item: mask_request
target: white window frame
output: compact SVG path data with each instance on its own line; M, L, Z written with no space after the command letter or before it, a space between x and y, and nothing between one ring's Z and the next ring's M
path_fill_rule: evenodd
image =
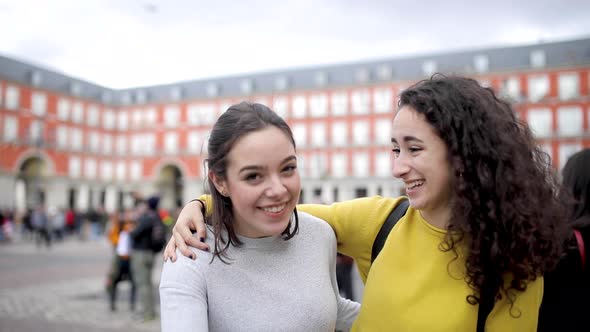
M310 97L310 113L311 117L320 118L318 117L323 117L327 116L328 112L328 99L326 95L327 94L320 93L322 94L315 94Z
M560 100L569 100L577 98L580 96L580 78L578 72L570 72L566 73L560 73L558 77L558 94Z
M72 122L80 124L83 123L84 119L84 106L81 102L77 101L72 104L72 115L71 113L72 118Z
M178 153L179 147L179 137L178 133L174 132L167 132L164 137L164 153L173 155Z
M392 159L391 152L384 151L380 151L375 154L375 176L387 178L391 176L392 170L392 164L391 166Z
M374 141L375 142L380 145L386 145L390 144L391 140L392 120L387 118L381 118L375 120Z
M340 91L336 92L333 92L330 99L331 105L331 116L344 116L348 114L348 106L349 102L348 97L349 99L348 93L344 91Z
M273 110L280 116L284 119L288 119L289 98L285 96L276 96L273 100Z
M169 105L165 107L164 112L164 125L168 128L174 128L179 126L180 120L181 111L179 106L177 105Z
M361 90L357 90L353 91L351 95L352 107L352 113L357 115L368 114L370 109L370 95L368 89L363 89Z
M292 98L292 117L297 119L301 119L306 117L307 115L307 99L305 95L297 95Z
M20 106L20 90L17 86L11 85L7 85L5 89L5 96L4 100L5 104L5 108L9 110L18 110Z
M332 177L337 178L344 178L348 176L348 160L346 153L342 152L332 153L331 162L331 173Z
M393 93L391 88L384 87L382 88L376 88L373 92L373 100L375 113L389 113L392 111L393 103Z
M550 87L549 76L545 74L539 75L533 75L528 77L528 88L529 100L532 102L537 102L548 96L550 91Z
M293 134L296 144L296 146L302 148L307 146L307 125L304 123L297 123L292 125Z
M47 96L45 93L36 91L32 93L31 98L31 103L32 113L37 116L43 116L46 114L47 110Z
M313 147L323 147L326 145L327 133L326 126L327 128L326 123L322 122L317 122L313 123L311 128L312 132L311 131L312 137L312 142L311 142Z
M552 127L553 123L552 111L548 108L531 108L527 113L527 122L531 130L536 137L550 137L553 135L553 131Z
M356 146L367 146L370 142L370 128L368 120L361 120L359 121L355 121L353 124L352 135L353 133L353 144Z
M64 121L68 121L70 116L71 104L71 102L67 99L63 98L59 98L57 104L57 116L58 120Z
M583 127L583 109L578 106L561 106L557 111L557 131L560 136L571 137L581 136L584 130Z
M19 119L15 116L10 116L6 115L3 119L4 119L3 124L4 129L3 132L3 140L7 142L12 142L16 141L18 137L19 125Z
M370 168L369 156L368 152L355 152L353 158L353 176L357 178L365 178L369 176L370 172L369 166Z
M332 123L331 140L332 146L338 147L342 147L348 145L348 127L346 121L334 121Z
M76 156L71 156L69 157L68 166L68 173L69 177L74 178L79 178L81 175L81 169L82 167L80 158Z

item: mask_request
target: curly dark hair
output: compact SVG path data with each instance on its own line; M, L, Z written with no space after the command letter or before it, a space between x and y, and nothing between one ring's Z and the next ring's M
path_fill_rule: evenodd
M560 257L565 239L564 219L566 214L565 206L558 198L559 185L548 155L537 145L528 126L518 119L510 104L498 98L492 89L482 87L476 80L460 77L448 77L438 74L430 79L422 81L405 90L400 96L399 107L409 106L425 117L446 144L451 167L452 195L451 217L446 235L440 246L441 250L454 252L455 260L459 257L457 249L459 245L467 250L465 264L466 272L465 281L474 292L465 298L470 305L480 303L483 284L496 290L495 301L507 296L512 308L517 291L525 291L528 283L555 267ZM508 284L503 283L508 275L512 278Z
M231 106L221 115L213 126L208 143L208 156L204 162L208 169L220 179L225 179L228 162L227 156L239 139L248 134L273 126L282 131L290 140L294 148L296 145L290 127L282 118L265 105L247 102L243 102ZM217 256L223 263L228 262L223 258L227 258L226 251L230 245L239 246L243 244L237 236L234 227L234 220L231 199L222 195L216 188L212 180L208 177L207 182L212 197L213 209L211 214L205 221L213 227L214 239L214 248L212 260ZM296 208L291 220L282 234L285 241L290 239L298 232L299 222ZM223 237L227 233L228 239Z

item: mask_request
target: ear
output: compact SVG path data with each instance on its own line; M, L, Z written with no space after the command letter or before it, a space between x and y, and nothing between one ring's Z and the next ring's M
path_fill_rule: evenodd
M208 171L208 176L211 181L214 185L217 191L224 196L227 196L223 194L228 192L227 188L227 184L225 179L222 179L218 177L212 171Z

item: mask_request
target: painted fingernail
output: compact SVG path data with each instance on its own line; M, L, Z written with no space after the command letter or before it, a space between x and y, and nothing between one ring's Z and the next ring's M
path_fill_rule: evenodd
M200 240L200 242L205 242L205 238L203 237L201 237Z

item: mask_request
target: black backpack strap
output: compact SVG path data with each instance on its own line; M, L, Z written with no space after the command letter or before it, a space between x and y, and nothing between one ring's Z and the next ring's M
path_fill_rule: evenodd
M478 311L477 332L485 332L485 327L486 321L494 306L496 297L497 289L485 282L482 286L481 294L480 299Z
M409 201L404 198L398 204L390 213L382 226L375 239L373 245L372 249L371 264L376 259L384 245L385 242L390 232L395 225L405 214L407 210L409 205Z

